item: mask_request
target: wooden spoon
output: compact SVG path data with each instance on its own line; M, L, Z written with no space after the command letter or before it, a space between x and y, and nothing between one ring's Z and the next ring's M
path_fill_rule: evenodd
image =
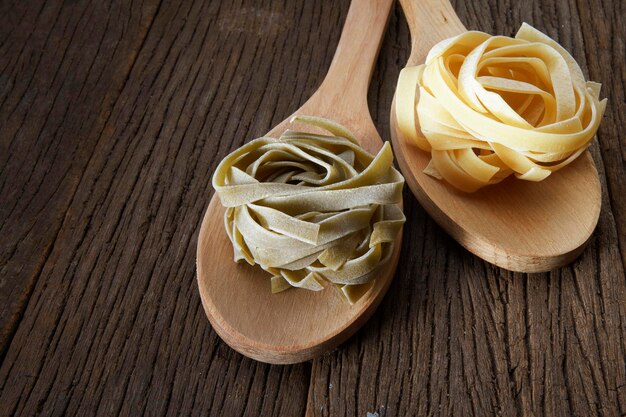
M469 251L491 263L512 271L531 272L547 271L567 264L578 256L589 239L598 221L601 203L601 190L597 171L588 151L567 167L551 175L544 181L537 183L510 178L497 185L488 186L470 195L459 191L442 181L437 180L423 173L431 156L406 139L397 128L394 99L390 116L391 136L395 154L408 185L420 203L439 225ZM422 65L430 48L438 42L467 31L447 0L400 0L412 36L412 47L407 66Z
M224 230L223 218L224 210L215 194L206 212L199 234L197 252L197 278L203 306L214 329L225 342L238 352L259 361L277 364L295 363L310 359L334 348L355 332L371 315L388 289L397 265L401 243L401 232L395 242L395 250L390 261L382 267L380 273L367 293L352 307L332 286L318 292L294 288L274 295L270 292L270 275L259 267L234 263L232 246ZM374 154L382 147L383 143L373 123L368 109L367 98L368 87L393 0L357 0L351 4L337 50L327 75L321 86L295 114L322 116L335 120L351 130L366 150ZM278 137L288 126L290 117L270 131L269 136Z

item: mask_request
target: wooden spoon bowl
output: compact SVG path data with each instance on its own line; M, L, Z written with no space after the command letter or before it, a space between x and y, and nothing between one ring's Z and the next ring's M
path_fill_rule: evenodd
M278 294L271 294L269 274L258 267L234 263L232 245L225 232L223 221L224 210L215 194L205 214L199 234L197 252L197 279L203 306L214 329L225 342L238 352L259 361L277 364L295 363L307 360L333 349L356 331L371 315L388 289L397 265L401 244L401 232L396 239L394 252L390 261L381 267L380 273L367 293L356 304L350 305L332 285L319 292L293 288ZM312 115L330 118L344 125L353 132L367 151L375 153L384 145L372 121L367 104L367 90L393 0L359 0L351 4L338 47L327 76L318 90L295 114ZM290 117L268 132L268 136L277 137L286 130Z
M570 165L538 183L509 178L501 183L483 188L476 192L469 194L458 191L443 181L435 179L423 173L430 159L430 154L421 150L401 133L397 127L394 99L390 116L391 137L397 161L413 194L435 221L469 251L489 262L512 271L529 272L547 271L568 264L580 254L596 226L601 206L601 190L597 171L589 152L584 153ZM447 0L400 0L412 36L412 48L407 67L423 63L431 47L440 41L467 31Z

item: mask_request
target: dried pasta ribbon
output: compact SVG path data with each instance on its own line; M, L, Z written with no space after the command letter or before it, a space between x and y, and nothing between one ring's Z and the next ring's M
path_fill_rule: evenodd
M466 192L473 192L484 186L500 182L511 174L522 180L540 181L573 161L588 147L598 128L606 107L606 99L599 101L600 84L586 81L579 66L568 52L553 40L524 22L514 38L489 35L481 32L471 31L440 42L431 49L423 65L405 68L400 74L396 94L396 111L399 130L420 148L431 153L431 160L424 172Z
M319 291L325 281L337 285L350 303L354 303L370 288L379 266L388 261L393 251L394 241L406 218L397 205L400 201L404 179L393 166L393 153L387 142L375 157L363 150L349 131L335 122L317 117L298 116L290 121L316 126L330 133L325 135L287 130L280 138L263 137L253 140L229 155L220 163L213 177L213 185L226 211L224 219L227 233L233 245L235 262L245 261L252 265L258 264L272 275L271 282L272 293L295 287Z

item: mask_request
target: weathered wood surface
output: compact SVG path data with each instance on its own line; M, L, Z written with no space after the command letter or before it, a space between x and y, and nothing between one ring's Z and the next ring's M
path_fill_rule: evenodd
M0 1L0 416L127 415L260 415L361 416L375 411L382 415L626 415L626 197L626 138L626 34L624 1L585 0L515 2L511 0L455 2L457 13L468 28L511 35L524 20L559 40L575 56L591 79L602 82L610 104L593 151L603 181L604 201L599 225L582 257L570 266L549 274L529 275L506 273L471 256L441 231L407 192L404 199L408 221L399 273L377 314L357 335L338 350L310 363L283 367L263 365L241 357L220 342L204 316L195 285L195 243L201 217L212 193L207 183L219 159L246 140L267 131L305 101L323 77L332 56L349 2L213 1ZM388 138L388 114L397 75L409 53L409 35L402 13L396 5L370 90L370 107L382 137Z

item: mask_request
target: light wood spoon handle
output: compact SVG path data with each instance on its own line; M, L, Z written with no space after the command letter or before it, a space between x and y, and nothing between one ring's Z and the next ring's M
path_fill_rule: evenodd
M411 53L406 66L412 66L424 63L426 56L428 52L435 42L454 36L467 30L459 19L449 1L447 0L400 0L409 28L411 36Z
M319 89L311 97L296 113L326 117L341 123L350 129L359 140L360 145L369 152L375 153L382 147L383 143L370 116L367 100L368 89L386 26L394 0L353 0L350 6L344 27L333 59L327 74ZM270 133L283 130L286 126L280 125Z
M369 84L371 79L380 47L382 39L394 0L356 0L351 3L342 33L333 59L326 77L315 96L331 102L338 106L342 116L351 116L356 112L347 105L359 104L367 109L367 96Z

